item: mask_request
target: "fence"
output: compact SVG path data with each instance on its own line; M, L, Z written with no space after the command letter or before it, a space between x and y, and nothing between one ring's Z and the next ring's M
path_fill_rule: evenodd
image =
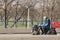
M26 20L20 20L16 22L15 24L14 23L15 21L7 21L7 28L27 28L28 22L29 22L29 28L31 28L33 26L33 24L38 24L42 22L40 20L29 20L29 21ZM5 21L0 21L0 28L5 28L4 23ZM14 24L14 25L13 24Z

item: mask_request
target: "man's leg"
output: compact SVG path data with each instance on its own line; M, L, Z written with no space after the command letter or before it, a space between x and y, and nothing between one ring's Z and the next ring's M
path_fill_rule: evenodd
M44 28L44 33L46 36L47 32L48 34L49 28Z
M45 34L44 33L44 28L42 27L40 27L41 33L42 31L41 35Z

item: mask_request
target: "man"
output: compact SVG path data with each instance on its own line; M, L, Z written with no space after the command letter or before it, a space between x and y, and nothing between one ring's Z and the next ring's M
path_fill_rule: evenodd
M43 34L45 34L45 36L50 29L50 19L46 16L44 16L43 19L44 21L42 25L40 26L42 26L44 30Z

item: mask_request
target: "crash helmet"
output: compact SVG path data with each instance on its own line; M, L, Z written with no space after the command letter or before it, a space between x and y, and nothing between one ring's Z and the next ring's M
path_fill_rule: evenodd
M48 17L46 16L44 16L43 19L44 20L48 19Z

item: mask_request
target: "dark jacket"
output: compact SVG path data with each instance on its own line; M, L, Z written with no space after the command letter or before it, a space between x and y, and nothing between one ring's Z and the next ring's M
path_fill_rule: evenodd
M50 19L49 19L45 20L45 21L41 26L45 27L46 28L50 28Z

